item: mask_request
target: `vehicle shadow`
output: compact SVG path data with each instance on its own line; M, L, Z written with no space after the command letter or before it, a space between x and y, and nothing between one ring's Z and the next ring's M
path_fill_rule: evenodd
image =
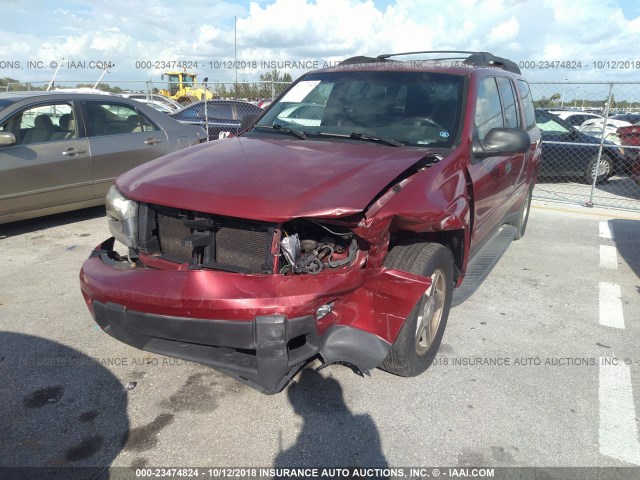
M81 221L102 217L106 215L104 206L97 206L84 209L67 212L26 220L19 221L0 225L0 239L37 231L54 227L61 226Z
M60 479L71 480L88 479L109 480L109 467L122 449L130 428L127 412L127 393L117 378L95 360L73 349L50 340L29 335L4 331L0 333L0 393L3 405L0 422L0 477L7 479Z
M274 468L318 467L355 468L387 468L388 464L381 449L380 437L374 421L368 414L354 415L345 404L341 385L334 378L324 378L315 369L307 368L301 374L297 382L291 384L287 390L288 397L296 413L302 417L303 425L295 444L288 448L279 452L274 461ZM389 478L381 475L366 478Z
M611 219L609 223L618 252L633 271L639 279L640 277L640 250L638 247L638 240L640 237L640 220L616 219ZM639 292L640 294L640 285Z
M620 177L616 176L611 178L606 182L601 184L596 184L596 190L610 194L640 200L640 187L629 177Z

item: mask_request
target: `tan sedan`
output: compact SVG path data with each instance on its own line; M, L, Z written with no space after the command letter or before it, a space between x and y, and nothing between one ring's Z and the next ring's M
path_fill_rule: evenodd
M139 102L112 95L57 92L16 92L0 94L0 224L29 218L102 204L106 193L114 178L134 167L168 153L206 141L205 131L201 127L183 124Z

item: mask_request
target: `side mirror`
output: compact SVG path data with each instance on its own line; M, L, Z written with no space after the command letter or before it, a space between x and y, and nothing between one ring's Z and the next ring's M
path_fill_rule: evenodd
M488 132L483 141L475 141L473 147L473 153L476 157L481 158L493 156L524 153L529 150L531 143L528 133L518 129L510 128L494 128Z
M244 131L252 127L259 115L253 114L247 114L242 117L239 131Z
M8 146L15 145L17 141L14 133L8 132L0 132L0 146Z

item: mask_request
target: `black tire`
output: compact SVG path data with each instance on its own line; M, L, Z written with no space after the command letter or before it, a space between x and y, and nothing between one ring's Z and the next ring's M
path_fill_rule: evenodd
M441 244L420 242L413 240L399 243L391 249L385 260L385 266L427 277L432 277L434 284L420 299L406 319L392 347L380 368L390 373L405 377L417 376L423 372L431 365L439 348L448 318L454 285L453 279L454 263L451 251ZM418 321L421 321L422 329L418 332ZM429 321L422 321L426 317L430 317ZM434 295L434 290L439 293ZM428 292L430 298L426 298Z
M516 235L514 240L520 240L525 235L528 222L531 204L532 196L533 185L528 188L526 197L520 210L517 222L514 225L517 231Z
M607 181L612 175L614 170L614 164L611 158L609 158L604 152L601 157L600 168L598 174L597 184L603 183ZM590 161L588 166L585 172L585 179L589 184L593 184L595 173L595 169L597 161L597 155L595 155Z

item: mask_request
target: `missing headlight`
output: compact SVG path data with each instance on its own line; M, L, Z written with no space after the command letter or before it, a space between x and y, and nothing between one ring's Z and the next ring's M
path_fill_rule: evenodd
M326 269L337 268L352 263L356 256L358 248L358 244L352 232L348 231L342 232L330 229L316 222L292 222L284 226L284 232L296 232L288 234L280 242L281 258L281 266L280 273L317 274Z

